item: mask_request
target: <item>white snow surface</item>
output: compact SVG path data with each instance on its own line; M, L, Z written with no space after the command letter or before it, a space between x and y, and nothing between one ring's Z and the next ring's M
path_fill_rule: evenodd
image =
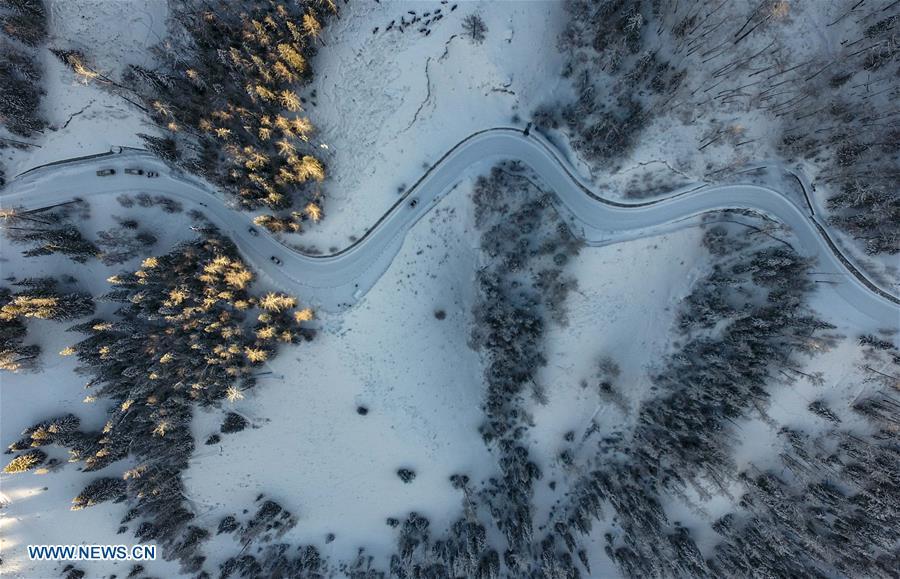
M205 523L214 523L240 506L252 504L260 491L299 516L299 524L284 539L297 544L315 543L326 554L349 560L361 546L382 558L391 551L396 532L385 525L387 516L403 520L413 510L428 517L437 531L461 516L462 495L447 482L451 474L466 473L479 481L494 473L493 460L477 432L482 416L481 364L478 355L467 346L476 256L467 191L459 191L446 198L413 228L387 272L357 307L343 315L324 314L322 331L313 342L287 351L264 369L273 373L261 379L257 394L235 405L253 423L253 429L223 437L221 445L201 446L186 476L189 493L200 503ZM217 410L197 419L194 433L200 442L217 429L223 414ZM413 482L405 485L395 473L402 466L418 474ZM333 531L335 542L324 545L324 536ZM434 314L440 308L447 316L439 321ZM369 412L361 417L356 407L365 406Z
M352 309L332 308L321 313L322 332L313 342L283 349L247 399L219 410L198 411L194 426L198 449L185 476L191 502L202 522L213 527L222 516L251 508L260 491L299 516L287 540L313 544L337 559L353 556L361 545L383 561L396 535L383 520L419 510L441 529L461 513L460 495L446 482L450 473L465 472L478 482L495 472L496 464L478 435L482 386L480 357L467 346L477 260L467 177L488 167L492 158L529 156L596 247L587 247L569 267L580 287L569 299L569 326L549 328L547 366L541 374L550 402L530 408L536 420L529 440L546 475L538 489L538 524L556 497L544 483L569 477L555 460L563 434L597 417L610 431L628 423L635 413L600 404L580 387L600 353L619 361L631 411L648 392L650 370L672 347L671 323L678 303L707 265L695 216L702 211L749 204L789 222L802 250L838 269L820 274L821 282L840 270L797 205L759 189L707 190L658 210L602 210L549 162L529 150L527 139L517 138L495 148L471 149L416 193L424 198L415 211L400 204L395 225L355 263L369 262L372 274L320 292L282 276L267 258L276 251L287 265L296 255L270 238L247 236L246 220L211 197L186 196L186 207L226 215L230 233L261 273L260 286L295 290L300 299L327 305L358 301ZM342 6L341 18L328 27L315 68L316 105L308 111L328 149L321 149L329 168L327 218L302 239L323 249L346 247L350 236L360 237L430 165L459 141L481 128L512 125L515 113L526 119L534 107L569 89L560 81L555 39L565 17L560 2L462 2L425 36L413 29L383 33L386 24L411 10L429 10L436 2L362 2ZM131 534L115 534L125 503L70 512L68 503L92 477L68 464L59 473L0 477L0 545L4 571L14 577L56 577L63 564L28 562L23 546L36 543L131 543ZM33 141L41 148L2 151L9 175L58 159L106 151L113 145L140 146L136 133L154 131L130 105L95 88L78 85L55 57L45 54L45 112L53 127ZM779 423L816 426L804 408L817 395L847 404L860 393L856 334L900 325L896 308L876 299L847 275L838 286L821 285L812 304L848 338L810 364L824 373L826 387L801 382L779 390L770 410ZM147 63L147 48L165 34L166 4L161 0L51 0L51 46L83 48L106 70L118 72L125 63ZM54 355L78 337L49 322L34 322L28 336L44 346L41 373L0 376L0 436L6 445L34 422L70 410L88 426L100 427L105 419L102 404L82 405L84 377L75 373L74 360ZM94 178L96 164L57 171L57 194L93 194L89 232L109 227L111 214L131 214L154 228L162 240L151 252L162 253L191 233L184 215L174 218L155 210L123 210L114 203L115 192L147 190L149 183ZM106 290L105 277L120 270L93 262L84 267L52 256L22 260L3 239L2 277L70 273L96 295ZM701 533L701 549L709 549L715 537L702 529L734 503L720 497L698 508L675 501L666 506L672 517ZM742 464L764 464L777 428L752 418L740 428ZM250 418L252 427L211 446L202 445L230 408ZM474 11L484 16L488 41L478 46L461 36L461 19ZM602 525L596 526L591 568L603 578L618 574L602 554ZM91 576L126 575L131 564L78 564ZM213 539L204 550L214 563L234 552L228 536ZM146 566L155 576L178 577L177 564L157 561ZM407 486L394 473L400 466L414 469L418 477ZM114 476L129 466L122 463L95 474ZM194 187L176 179L168 194ZM589 217L600 212L606 217L592 230ZM35 195L54 189L44 180ZM359 404L370 409L364 418L355 412ZM434 318L436 308L448 312L445 320ZM676 217L687 221L659 228ZM127 156L112 161L123 169Z
M309 117L321 130L320 139L329 147L319 152L329 169L325 184L327 220L305 234L304 241L317 244L324 250L332 246L343 247L351 234L359 237L372 222L395 202L400 193L412 184L411 178L433 163L448 149L473 132L492 126L510 126L515 115L521 116L522 127L538 104L555 99L556 92L569 90L559 75L563 62L556 48L556 38L566 19L561 2L536 0L515 2L383 2L354 2L341 6L340 19L332 21L323 35L324 45L312 65L317 73L307 93L315 89L317 106L308 108ZM400 18L412 19L409 10L420 14L440 8L445 17L431 25L428 37L418 31L422 23L399 31ZM480 14L488 29L484 44L475 44L463 35L462 20L467 14ZM393 19L396 26L389 32L384 31Z
M31 579L59 577L64 563L30 561L25 550L28 544L134 544L133 536L115 534L127 510L127 503L106 503L78 511L70 511L71 500L93 479L102 476L119 476L132 465L126 460L93 473L81 473L76 465L67 463L69 455L63 448L44 448L50 458L58 458L64 463L61 470L46 474L0 475L0 555L3 559L1 575ZM81 418L81 428L88 431L101 429L106 421L106 403L82 403L91 392L84 388L88 378L75 372L77 361L72 357L61 357L57 353L79 340L81 335L62 331L72 324L37 320L29 323L27 342L42 345L41 370L34 373L0 374L0 442L4 448L20 438L21 431L45 419L70 412ZM73 288L98 296L112 289L105 279L127 268L136 268L143 256L137 257L120 266L106 266L96 260L81 265L55 255L25 259L19 255L20 247L9 243L4 235L0 240L0 276L17 278L71 275L79 281ZM153 232L159 240L147 253L163 253L179 242L193 236L186 213L168 214L157 208L122 208L112 194L94 200L90 217L81 223L83 231L92 233L117 225L112 216L137 219L142 227ZM121 577L129 573L132 562L78 563L90 578L115 573ZM146 566L161 577L178 577L178 564L159 560ZM97 315L110 315L116 304L106 303L97 306Z
M140 110L98 86L80 83L61 61L48 50L42 50L43 85L46 92L42 101L42 114L50 124L41 134L26 140L38 146L23 149L8 148L0 150L5 165L8 178L42 164L67 158L104 152L115 146L143 147L143 143L137 133L157 134L154 125L146 120ZM98 69L117 77L128 64L151 66L154 61L149 49L166 36L167 4L165 0L44 0L48 8L49 26L48 48L79 50L89 55Z

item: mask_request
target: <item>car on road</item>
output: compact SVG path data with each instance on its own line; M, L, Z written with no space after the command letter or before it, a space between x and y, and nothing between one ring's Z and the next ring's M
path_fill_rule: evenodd
M97 171L96 170L96 175L101 177L106 176L110 176L115 174L115 169L109 168L105 169L101 169Z
M248 229L248 233L253 236L255 237L259 236L259 235L258 231L254 228L253 227L249 227Z
M123 170L125 174L134 175L143 175L144 173L143 169L137 168L127 168Z
M409 206L410 208L414 208L416 207L418 203L418 199L414 198L410 201L409 202Z
M270 260L277 265L282 265L282 261L277 257L276 256L272 256L271 255Z
M149 178L155 178L159 176L159 173L155 171L147 171L146 176Z

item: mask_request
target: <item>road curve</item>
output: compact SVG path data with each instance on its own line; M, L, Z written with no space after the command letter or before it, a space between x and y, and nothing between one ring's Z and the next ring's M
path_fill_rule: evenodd
M169 165L145 151L131 150L57 163L28 171L11 181L0 198L0 206L32 209L64 202L77 197L85 199L103 194L140 193L161 194L199 207L213 223L232 238L246 259L276 284L329 311L358 301L376 282L398 252L407 231L439 201L474 166L506 159L519 161L530 167L556 196L578 233L591 245L604 245L641 237L680 227L689 219L705 213L727 209L748 210L769 216L789 226L797 237L801 253L818 261L816 270L840 281L833 289L854 308L880 324L900 323L900 300L865 276L835 245L814 215L773 189L755 185L694 186L677 191L664 198L640 203L625 203L600 197L582 182L567 160L540 134L502 127L479 131L460 142L431 167L357 242L332 255L309 255L290 248L263 230L255 236L250 233L251 217L228 206L210 185ZM158 171L160 178L150 179L123 174L125 166ZM95 175L99 168L116 168L116 175L102 178ZM418 201L413 208L408 202L414 197Z

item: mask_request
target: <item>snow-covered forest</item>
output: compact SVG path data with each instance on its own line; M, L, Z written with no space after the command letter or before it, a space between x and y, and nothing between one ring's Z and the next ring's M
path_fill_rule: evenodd
M0 432L6 455L0 480L0 573L13 577L376 578L895 577L900 566L900 211L897 114L900 4L892 0L734 0L396 1L372 0L6 0L0 4ZM30 555L32 545L153 545L154 560L40 560Z

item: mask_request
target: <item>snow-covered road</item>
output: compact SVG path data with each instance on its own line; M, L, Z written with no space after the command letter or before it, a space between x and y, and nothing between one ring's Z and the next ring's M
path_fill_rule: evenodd
M850 306L881 324L900 324L900 299L867 278L832 242L824 226L807 210L773 189L755 185L702 186L684 189L661 200L632 204L611 201L594 194L555 147L538 133L503 127L482 130L461 141L432 166L357 242L331 255L309 255L288 247L262 229L254 227L250 216L227 205L211 186L164 163L150 153L134 150L58 163L32 170L14 179L0 197L2 207L32 209L80 198L85 199L102 195L143 192L168 196L199 209L235 242L246 259L279 286L324 309L335 310L359 300L388 267L401 246L406 232L470 171L502 159L521 161L536 173L546 187L555 192L562 207L569 213L575 232L591 245L604 245L650 235L682 226L688 219L704 213L728 209L750 210L773 218L791 227L799 242L798 251L819 261L815 271L841 281L832 287ZM126 166L160 172L156 179L124 174ZM97 177L97 169L116 168L115 176Z

